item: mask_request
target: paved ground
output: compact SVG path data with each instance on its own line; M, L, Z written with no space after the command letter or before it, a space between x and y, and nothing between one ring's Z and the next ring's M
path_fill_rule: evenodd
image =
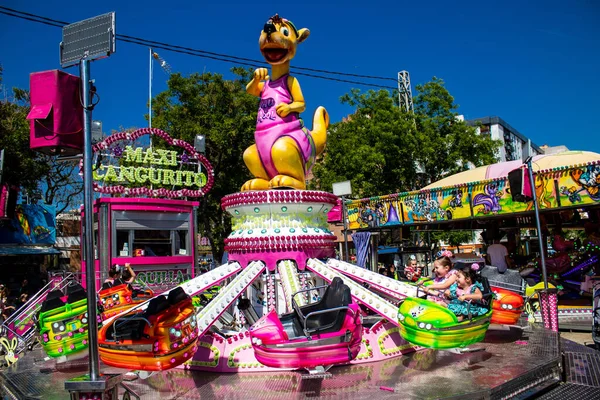
M579 344L586 345L593 343L592 336L591 332L579 332L575 331L571 332L567 332L561 331L560 334L563 339L566 339L575 342Z

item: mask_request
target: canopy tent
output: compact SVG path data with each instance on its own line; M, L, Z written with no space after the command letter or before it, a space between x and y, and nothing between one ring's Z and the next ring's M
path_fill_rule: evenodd
M427 186L421 189L422 190L459 185L493 179L506 178L509 172L518 168L523 165L523 161L519 160L513 160L479 167L465 171L446 177ZM538 155L533 157L532 164L534 173L541 171L555 170L561 168L587 165L588 163L600 160L600 154L594 152L582 151L566 151L560 153L544 155Z

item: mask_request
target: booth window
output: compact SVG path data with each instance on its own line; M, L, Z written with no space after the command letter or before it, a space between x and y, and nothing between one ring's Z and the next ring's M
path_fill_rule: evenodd
M130 249L129 236L129 230L117 230L116 241L117 241L116 252L117 252L116 256L130 256L131 254L129 250Z
M115 235L113 236L114 256L128 257L138 257L142 256L149 257L188 256L192 253L190 240L191 236L189 219L190 215L186 213L164 213L159 215L141 211L118 211L113 216L113 224Z
M188 249L188 230L178 230L174 231L175 237L175 255L189 255L190 253Z
M134 252L133 256L172 256L171 235L169 230L134 230L133 246Z

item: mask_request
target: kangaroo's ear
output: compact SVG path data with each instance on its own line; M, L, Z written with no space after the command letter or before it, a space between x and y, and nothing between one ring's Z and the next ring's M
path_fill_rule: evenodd
M298 31L298 37L297 42L300 43L304 41L309 37L310 33L309 29L305 28L303 28Z

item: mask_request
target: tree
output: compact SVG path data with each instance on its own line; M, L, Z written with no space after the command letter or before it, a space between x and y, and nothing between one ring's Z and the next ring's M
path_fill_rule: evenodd
M432 81L416 87L418 93L414 100L415 110L415 117L418 134L418 157L426 178L426 183L435 182L446 176L469 169L470 165L477 166L492 164L496 162L495 150L500 146L500 141L494 141L489 136L476 134L476 129L457 119L457 114L458 105L454 103L454 99L445 87L443 80L433 77Z
M445 231L431 232L431 238L432 242L438 243L442 241L450 246L456 247L458 249L460 245L472 243L474 235L473 231L467 230L460 231L453 230L449 231Z
M355 113L346 120L331 125L326 149L321 161L315 165L313 172L316 179L310 184L311 188L330 191L334 182L348 180L352 181L353 197L358 198L406 190L416 178L416 167L413 161L418 145L414 122L412 116L401 111L398 107L396 100L385 90L362 93L355 88L341 98L341 102L357 108Z
M199 231L210 239L214 257L220 261L224 251L224 240L231 232L231 220L228 214L221 209L221 200L223 196L239 191L244 182L250 178L250 174L244 165L242 157L243 152L253 141L258 103L258 99L246 93L245 86L252 76L250 72L240 68L233 68L232 72L237 76L234 80L225 80L222 75L210 73L195 73L186 78L177 73L170 76L167 90L157 95L153 102L153 126L164 130L173 136L192 144L196 135L201 134L206 138L206 156L215 170L215 181L213 187L201 201L199 216Z
M425 184L439 180L444 176L469 168L470 164L478 166L495 162L495 151L499 143L484 135L476 135L476 129L458 120L454 100L444 86L443 81L434 77L431 82L417 86L418 94L414 99L415 113L406 113L398 107L396 94L385 91L360 93L356 88L341 98L341 102L357 108L355 113L346 120L332 125L322 163L315 166L313 173L316 179L311 184L312 188L330 191L333 182L345 180L352 180L353 197L360 198L419 189Z
M20 187L26 191L33 197L40 197L39 179L47 174L49 170L49 165L45 163L40 155L29 148L29 122L26 118L29 111L29 100L27 92L19 89L13 89L14 101L0 101L0 149L4 149L4 163L2 183ZM0 85L2 84L0 73Z
M50 156L42 156L42 160L50 166L49 172L45 175L41 181L43 190L42 191L43 199L46 204L52 204L57 207L56 212L57 215L78 207L83 201L83 179L79 174L79 164L58 162L56 157Z
M57 215L80 204L79 198L83 190L83 180L78 176L79 166L75 164L57 163L57 157L41 154L30 149L30 133L29 122L26 117L30 109L29 91L18 88L13 88L12 101L0 102L0 149L5 148L5 157L3 181L7 183L21 188L27 193L30 199L43 199L46 204L54 204L57 208Z

